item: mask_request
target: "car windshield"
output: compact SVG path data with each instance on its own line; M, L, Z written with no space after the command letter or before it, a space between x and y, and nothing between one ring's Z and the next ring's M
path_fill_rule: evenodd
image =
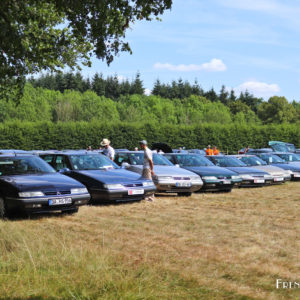
M196 166L194 167L201 166L214 166L214 164L205 157L201 155L176 155L178 161L180 166L188 167L189 166Z
M114 169L118 169L119 167L107 157L101 154L95 155L84 154L82 155L70 155L70 159L75 170L97 170Z
M279 152L295 152L296 149L294 145L293 144L279 143L278 144L274 144L271 146L274 151Z
M156 165L169 166L173 166L173 165L168 159L163 156L159 154L153 153L153 164ZM134 165L143 165L144 159L144 153L142 152L138 152L136 153L132 153L130 154L132 163Z
M265 161L270 164L275 163L286 163L283 159L276 155L275 155L262 154L258 156Z
M211 156L210 158L214 163L216 166L225 167L243 167L247 166L247 165L238 159L234 157L222 156Z
M13 175L34 174L41 173L39 174L48 173L55 173L56 171L42 159L36 156L17 156L13 157L0 157L0 176Z
M279 157L288 162L291 162L300 161L300 155L291 153L287 153L283 154L277 154Z
M263 160L256 156L246 156L242 157L238 157L239 161L240 160L248 166L256 166L267 165L267 163Z

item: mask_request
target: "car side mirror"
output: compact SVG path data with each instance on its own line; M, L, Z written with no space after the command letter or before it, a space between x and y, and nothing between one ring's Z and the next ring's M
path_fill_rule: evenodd
M130 164L126 162L123 162L121 165L122 168L125 169L130 167Z
M60 173L65 173L70 171L70 169L68 168L63 168L58 171Z

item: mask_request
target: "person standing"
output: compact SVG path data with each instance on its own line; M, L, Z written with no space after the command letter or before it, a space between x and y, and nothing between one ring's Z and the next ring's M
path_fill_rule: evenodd
M153 168L153 157L152 152L147 146L147 141L145 140L139 141L140 147L144 152L144 159L142 177L143 177L147 179L152 180L152 176L156 175L155 174ZM153 194L146 198L146 200L150 201L154 201L154 194Z
M213 155L219 155L220 153L216 146L214 146L213 151Z
M101 143L102 144L100 145L104 147L103 154L107 156L107 157L113 161L114 160L115 152L114 148L110 146L110 141L108 139L104 138Z
M210 155L208 156L213 155L213 148L212 150L210 145L208 145L206 151L206 155Z

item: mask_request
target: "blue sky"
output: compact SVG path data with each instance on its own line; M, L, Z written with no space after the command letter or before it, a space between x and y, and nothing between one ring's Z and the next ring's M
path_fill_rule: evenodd
M156 78L165 83L169 83L173 80L184 79L194 84L195 78L204 90L208 90L212 87L219 92L223 84L229 89L233 88L238 93L247 89L257 97L262 97L266 100L273 95L284 96L290 101L295 100L299 101L300 77L300 0L294 0L197 0L174 0L172 9L161 16L162 22L154 20L150 22L143 21L132 24L126 35L126 39L130 44L134 54L121 53L109 67L102 61L93 58L93 68L83 68L83 75L91 77L97 72L105 76L117 74L121 78L127 78L131 81L139 70L145 89L152 89Z

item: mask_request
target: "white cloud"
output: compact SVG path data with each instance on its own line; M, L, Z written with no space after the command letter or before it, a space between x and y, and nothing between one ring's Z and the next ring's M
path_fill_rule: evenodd
M187 72L200 71L218 72L225 71L227 68L225 64L219 59L213 58L210 62L201 64L201 65L192 64L188 65L181 64L177 65L173 65L168 63L155 63L154 66L155 69L165 69L171 71Z
M248 81L243 83L234 89L234 91L238 94L241 92L245 92L246 90L254 95L254 96L259 97L264 97L262 98L274 96L276 94L280 91L280 87L276 84L270 84L253 80L252 81Z
M151 90L146 88L144 91L144 94L148 96L151 95Z
M128 80L125 76L121 75L117 75L118 82L119 81L124 81Z

